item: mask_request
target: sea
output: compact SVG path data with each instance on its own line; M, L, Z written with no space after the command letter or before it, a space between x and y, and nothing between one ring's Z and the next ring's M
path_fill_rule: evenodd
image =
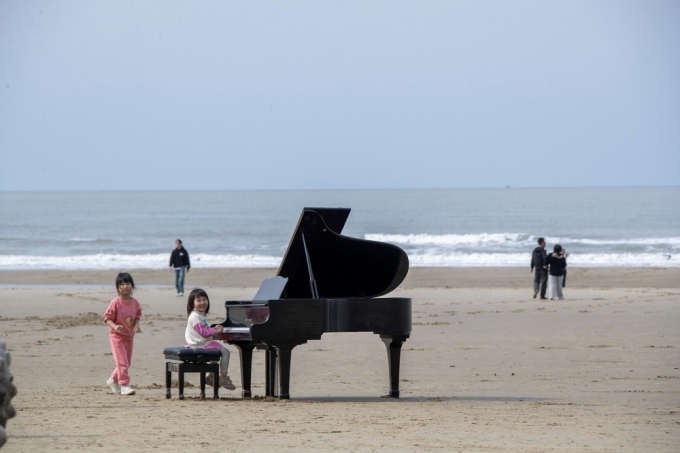
M529 267L531 255L539 237L545 237L549 251L558 242L567 250L569 267L680 267L680 187L633 187L629 188L538 188L402 190L238 191L194 191L0 192L0 270L161 269L166 267L176 238L181 238L195 268L254 267L278 267L303 207L343 207L352 209L342 235L395 244L407 252L412 267Z

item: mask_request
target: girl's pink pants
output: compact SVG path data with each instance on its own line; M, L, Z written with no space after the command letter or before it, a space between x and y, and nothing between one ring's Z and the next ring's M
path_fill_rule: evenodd
M121 385L129 385L130 379L128 372L131 362L133 347L133 339L125 339L115 335L109 335L112 353L114 359L116 363L116 367L111 376L112 380L116 381Z

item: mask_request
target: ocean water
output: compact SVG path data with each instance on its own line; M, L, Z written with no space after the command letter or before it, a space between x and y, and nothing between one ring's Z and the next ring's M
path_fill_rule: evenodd
M680 187L650 188L491 189L296 191L133 192L0 192L0 269L121 269L166 267L176 238L181 238L190 255L193 267L278 267L302 208L306 206L348 207L352 210L343 235L392 243L402 247L408 254L412 266L470 267L475 266L529 266L531 252L540 236L546 237L549 249L558 242L570 253L568 265L584 267L680 267Z

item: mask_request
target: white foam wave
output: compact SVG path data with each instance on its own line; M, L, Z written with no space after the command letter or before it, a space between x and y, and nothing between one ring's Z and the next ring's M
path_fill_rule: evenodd
M378 234L365 234L365 239L381 242L387 242L395 244L417 246L421 245L446 246L469 246L473 245L489 247L502 246L534 246L538 237L521 233L497 233L463 234ZM680 237L651 238L607 239L574 238L566 237L552 237L546 236L546 241L550 244L559 243L565 245L573 245L578 244L594 246L620 245L647 246L669 246L673 248L680 247Z
M168 254L145 254L141 255L123 254L94 254L96 255L57 256L0 255L0 270L69 270L146 269L166 269L168 260ZM449 252L445 253L409 253L411 267L529 267L530 258L527 253L478 253ZM680 255L657 253L598 253L589 254L573 253L568 257L569 267L680 267ZM282 257L255 254L241 255L226 254L220 255L197 254L192 256L192 268L251 268L278 267Z
M597 239L599 240L584 238L580 239L570 238L549 238L551 243L578 244L598 246L601 245L633 245L656 246L663 246L680 247L680 237L670 237L666 238L636 238L617 240Z
M409 254L409 260L412 267L529 267L530 261L526 253L445 253L443 254ZM568 259L568 266L573 267L680 267L680 256L676 256L665 254L641 253L637 254L629 253L612 253L608 254L571 254Z
M132 269L165 269L168 264L168 254L143 254L139 255L127 254L95 254L91 255L55 256L0 255L0 269L9 270L28 270L33 269L37 270L64 269L72 270L83 269L119 269L123 268ZM223 268L227 267L248 268L277 267L280 263L281 257L257 255L217 255L197 254L192 256L192 267L199 268Z
M532 236L515 233L483 233L479 234L444 234L440 235L434 234L366 234L365 239L381 242L387 242L397 244L420 245L447 245L452 246L459 245L492 244L511 243L515 244L519 243L534 242Z

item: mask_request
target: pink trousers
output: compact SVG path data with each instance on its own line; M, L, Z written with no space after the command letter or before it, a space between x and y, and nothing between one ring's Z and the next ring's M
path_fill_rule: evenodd
M129 385L130 379L128 372L131 362L133 347L133 339L124 339L119 336L110 334L110 343L113 357L116 363L116 367L111 376L112 380L116 381L121 385Z

